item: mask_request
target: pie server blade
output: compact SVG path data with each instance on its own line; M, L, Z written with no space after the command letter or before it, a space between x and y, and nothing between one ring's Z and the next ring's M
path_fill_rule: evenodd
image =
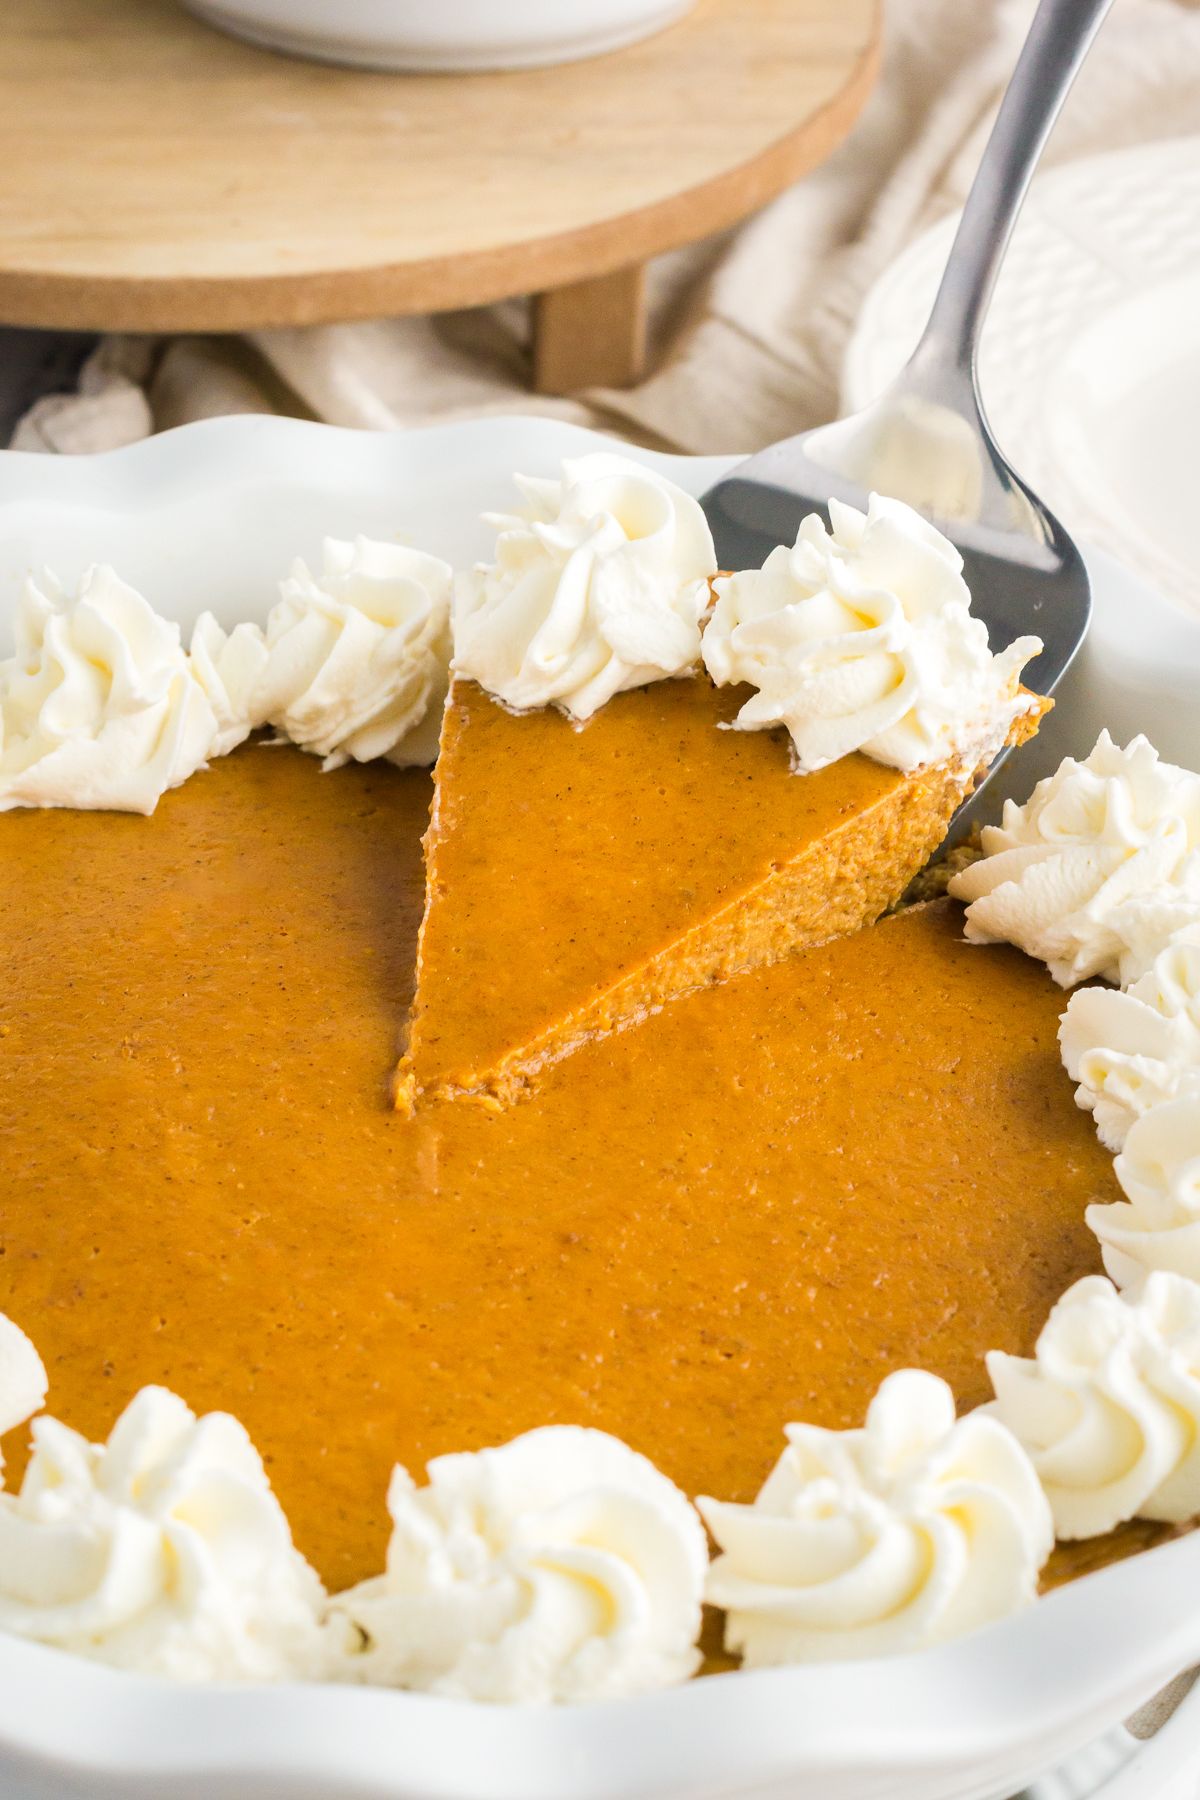
M1065 530L1005 459L987 423L977 383L978 336L1016 218L1051 127L1112 0L1041 0L969 194L925 332L903 372L868 410L782 441L738 465L702 497L721 569L756 568L776 545L793 543L801 519L813 511L827 515L831 497L864 507L872 490L904 500L930 518L961 552L974 612L985 622L994 651L1031 632L1045 645L1023 677L1032 689L1050 696L1070 666L1088 630L1091 602L1088 577L1079 551ZM950 842L966 836L976 819L985 787L1011 752L1005 751L955 817Z

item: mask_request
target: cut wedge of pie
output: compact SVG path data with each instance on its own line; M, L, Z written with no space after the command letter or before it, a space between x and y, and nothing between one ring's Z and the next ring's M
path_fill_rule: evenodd
M810 775L793 773L786 733L728 730L749 690L716 686L699 674L621 692L581 727L551 708L514 715L472 682L456 679L445 714L426 853L426 899L408 1044L397 1079L397 1104L408 1113L425 1097L506 1105L529 1090L548 1066L589 1040L634 1023L679 995L856 930L893 906L940 841L978 771L958 760L905 774L855 753ZM1017 716L1010 741L1033 735L1046 702Z

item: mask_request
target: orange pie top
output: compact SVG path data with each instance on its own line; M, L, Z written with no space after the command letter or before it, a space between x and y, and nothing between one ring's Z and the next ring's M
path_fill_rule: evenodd
M338 1587L381 1567L389 1467L493 1443L552 1420L604 1426L647 1453L688 1492L749 1499L778 1453L786 1419L856 1426L882 1374L908 1364L945 1375L965 1405L987 1397L984 1350L1029 1351L1054 1299L1099 1260L1084 1205L1118 1195L1110 1162L1062 1075L1055 1038L1063 997L1042 968L1014 951L965 945L958 906L942 902L679 1000L614 1045L596 1041L554 1067L529 1103L506 1111L431 1105L409 1122L389 1110L385 1084L410 975L422 886L419 839L429 779L381 764L329 774L291 748L247 747L165 798L152 819L49 812L0 815L0 898L6 919L0 999L0 1265L4 1310L32 1334L48 1362L55 1412L98 1439L140 1385L165 1382L198 1408L227 1407L262 1449L301 1548Z

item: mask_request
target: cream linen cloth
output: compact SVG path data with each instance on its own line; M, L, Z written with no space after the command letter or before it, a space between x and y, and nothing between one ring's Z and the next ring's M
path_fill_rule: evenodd
M456 416L533 411L594 425L654 446L698 453L747 451L836 414L841 359L859 307L873 280L916 234L961 202L1033 9L1032 0L889 0L883 77L862 121L840 152L751 221L721 239L661 258L652 268L650 373L629 391L590 390L562 401L535 397L528 392L528 308L522 301L441 316L257 333L247 339L105 339L84 366L77 394L45 397L20 421L13 446L70 453L111 447L187 421L229 412L270 411L320 418L346 427L393 428ZM1200 9L1184 0L1117 0L1048 149L1047 164L1153 138L1200 132Z

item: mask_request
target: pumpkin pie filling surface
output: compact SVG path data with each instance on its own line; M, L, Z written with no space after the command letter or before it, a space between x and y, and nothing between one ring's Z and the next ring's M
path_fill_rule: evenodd
M553 1066L528 1104L505 1111L432 1103L407 1120L389 1109L388 1073L410 988L424 885L420 840L430 796L428 777L378 764L322 776L313 761L288 748L248 746L164 798L152 819L37 811L0 816L0 888L7 924L0 991L0 1247L6 1305L44 1351L58 1414L98 1438L137 1387L156 1381L241 1418L262 1450L299 1544L333 1587L378 1569L388 1532L383 1497L391 1464L496 1443L549 1420L601 1425L645 1452L687 1491L749 1499L777 1454L782 1419L851 1427L887 1370L915 1364L946 1376L963 1406L988 1398L984 1350L1029 1351L1054 1300L1099 1259L1083 1208L1117 1193L1111 1165L1062 1075L1055 1038L1062 997L1043 969L1010 949L966 946L956 905L942 901L679 999L625 1037L619 1058L600 1040ZM883 803L899 778L850 759L822 813ZM713 733L743 774L774 740ZM761 870L776 854L752 812L740 851ZM655 700L686 709L688 683L663 683ZM581 894L579 918L613 907L613 896ZM579 875L563 857L564 894Z

